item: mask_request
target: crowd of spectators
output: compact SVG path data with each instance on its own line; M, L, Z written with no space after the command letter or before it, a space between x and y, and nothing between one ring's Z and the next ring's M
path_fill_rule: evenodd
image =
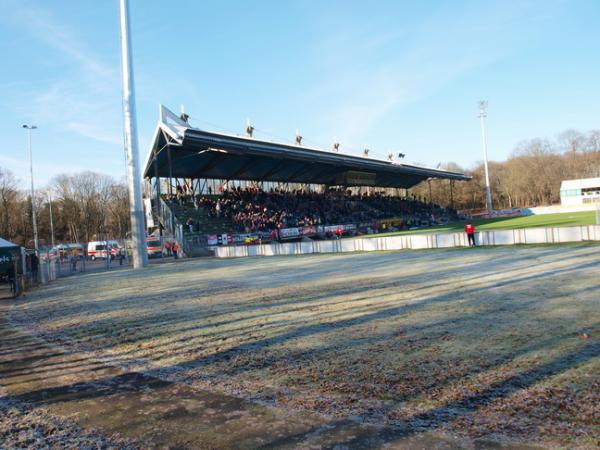
M234 225L234 231L243 232L269 231L273 229L308 226L354 224L358 225L371 223L384 219L401 219L400 228L409 228L417 226L426 226L456 220L456 211L416 200L385 195L381 193L355 194L348 190L329 190L324 193L300 190L290 191L274 189L267 192L254 188L243 188L236 187L216 196L203 196L193 199L195 207L200 207L206 210L210 216L227 218Z

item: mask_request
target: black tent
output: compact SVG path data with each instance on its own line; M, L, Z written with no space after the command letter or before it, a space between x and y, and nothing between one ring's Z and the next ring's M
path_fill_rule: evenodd
M21 256L21 247L18 245L4 239L0 237L0 274L8 274L11 266L17 261L17 271L20 272L22 271Z

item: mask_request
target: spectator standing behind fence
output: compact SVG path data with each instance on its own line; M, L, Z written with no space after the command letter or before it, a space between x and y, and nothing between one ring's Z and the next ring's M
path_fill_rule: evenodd
M36 254L34 252L31 256L31 268L32 278L36 283L38 279L38 274L39 260Z
M469 246L475 246L475 240L474 236L476 227L470 222L468 222L464 227L465 233L467 234Z
M16 296L17 292L17 272L15 267L16 263L13 262L13 264L10 264L8 271L8 279L10 287L10 291L13 296Z
M188 217L187 221L186 222L187 226L189 227L189 231L192 232L194 231L194 221L192 217Z
M177 259L178 257L178 250L179 248L176 242L175 241L172 245L172 248L174 259Z

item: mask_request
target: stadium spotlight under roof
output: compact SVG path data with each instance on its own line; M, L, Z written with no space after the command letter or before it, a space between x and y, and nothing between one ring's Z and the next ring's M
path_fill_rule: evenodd
M254 127L250 124L250 120L248 118L247 120L246 131L246 135L249 137L253 137L253 135Z

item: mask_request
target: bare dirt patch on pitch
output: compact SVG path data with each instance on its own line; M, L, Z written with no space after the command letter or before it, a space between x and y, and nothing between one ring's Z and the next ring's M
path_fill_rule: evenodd
M65 345L91 351L108 362L178 382L294 410L306 410L336 417L387 425L410 432L438 430L479 438L508 439L554 445L593 447L599 444L600 364L600 247L588 245L532 247L213 260L197 260L152 267L142 272L125 271L84 275L74 280L62 280L24 299L12 312L12 320Z

